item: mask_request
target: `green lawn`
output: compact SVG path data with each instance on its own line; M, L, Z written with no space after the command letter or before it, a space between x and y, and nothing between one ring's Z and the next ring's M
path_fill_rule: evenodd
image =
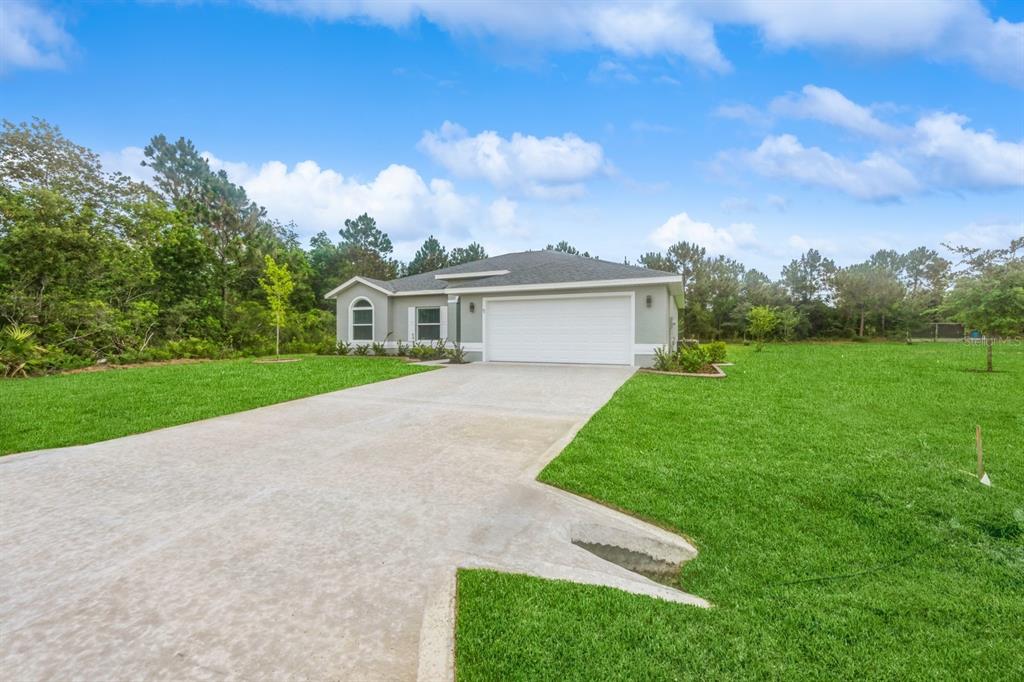
M640 375L631 379L542 473L540 480L618 507L686 535L700 548L699 557L682 568L681 587L716 604L708 611L601 588L483 571L461 571L458 586L457 667L459 680L614 679L1024 679L1024 346L997 346L994 374L965 371L984 366L984 348L952 344L808 344L729 349L736 364L723 381ZM982 487L974 478L974 424L982 424L992 488Z
M429 368L385 358L305 356L299 362L276 364L256 364L250 359L145 367L24 379L0 379L0 454L89 443L170 426L420 372Z

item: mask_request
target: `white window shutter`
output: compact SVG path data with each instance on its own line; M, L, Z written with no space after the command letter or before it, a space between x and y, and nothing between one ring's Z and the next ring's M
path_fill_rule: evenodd
M448 309L447 305L444 305L439 308L440 318L440 339L442 342L446 342L448 337L448 326L447 322L448 318Z
M416 338L416 311L415 307L408 307L408 340L411 342L415 342Z

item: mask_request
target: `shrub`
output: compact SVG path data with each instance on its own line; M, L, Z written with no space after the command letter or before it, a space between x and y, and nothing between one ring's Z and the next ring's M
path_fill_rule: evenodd
M423 361L439 359L448 356L443 342L439 341L434 345L415 343L409 349L409 356L418 361Z
M217 344L209 340L192 337L167 342L166 349L172 358L222 358L228 355L224 349Z
M714 341L703 346L707 349L709 357L709 363L716 364L724 362L726 358L726 344L722 341Z
M47 349L35 342L35 333L32 329L14 324L0 329L0 367L6 377L27 376L41 372L46 369L46 361Z
M465 349L459 344L455 344L452 348L447 351L448 358L450 364L464 364L468 361L465 358Z
M342 341L338 341L335 347L335 351L337 355L344 356L348 355L351 351L351 346L348 342Z
M387 355L386 347L383 342L373 342L372 345L372 351L373 355L378 356L383 356Z
M710 363L710 354L706 346L696 345L682 348L678 354L678 361L679 365L683 371L693 373L703 371Z
M399 357L407 357L409 354L409 346L406 345L400 340L397 341L396 355Z
M109 358L109 362L113 364L135 364L149 362L157 362L166 361L172 359L172 354L167 348L148 348L147 349L135 351L127 351L116 356Z
M316 344L314 352L319 355L330 355L336 352L336 342L332 339L326 338Z
M655 349L655 356L653 365L654 369L661 371L678 371L678 363L676 354L671 352L667 347L660 347Z
M408 350L408 356L418 361L422 361L432 359L433 353L433 349L431 346L418 343L413 343Z
M354 355L361 356L367 356L370 350L370 346L367 344L354 345L353 351Z

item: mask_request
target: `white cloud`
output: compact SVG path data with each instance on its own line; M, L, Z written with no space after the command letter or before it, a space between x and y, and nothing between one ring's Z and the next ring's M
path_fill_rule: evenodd
M100 152L100 161L106 172L119 172L137 181L148 182L152 179L153 174L151 169L140 164L145 159L143 147L129 146L115 152Z
M518 215L518 203L505 197L500 197L491 203L488 209L489 221L497 233L502 236L523 237L529 234L528 228L520 222Z
M603 60L589 73L588 78L591 82L607 82L613 80L628 83L636 83L640 81L627 67L620 63L612 60Z
M936 177L936 181L947 186L977 188L1001 188L1024 187L1024 144L997 140L993 132L979 132L965 126L969 119L959 114L939 113L923 117L914 125L915 141L911 151L927 160L927 167Z
M375 23L398 29L426 20L457 36L497 39L544 50L603 50L625 57L680 56L700 67L724 73L732 68L716 43L715 28L720 25L750 26L759 31L763 42L771 49L818 48L850 50L869 55L919 55L932 60L966 62L993 78L1024 86L1024 66L1020 57L1024 47L1024 24L992 18L978 0L945 0L893 2L889 0L832 0L824 11L810 11L803 0L738 0L726 3L554 1L543 3L467 2L433 2L426 0L408 0L401 2L371 2L360 0L249 0L263 9L310 18Z
M837 252L837 248L834 242L830 240L818 238L806 238L799 234L792 234L787 238L786 243L794 252L803 253L810 249L814 249L827 254L832 254Z
M1024 222L997 221L993 222L973 222L963 228L946 233L941 240L942 243L953 245L960 245L985 249L1004 248L1009 245L1012 240L1024 237Z
M1020 56L1024 51L1024 23L1012 23L1002 19L992 19L981 3L974 0L928 0L893 2L889 0L832 0L825 11L808 11L808 4L801 0L778 0L774 2L745 0L708 6L717 21L752 25L758 28L767 46L778 49L805 47L841 48L871 55L917 54L933 60L967 62L990 77L1024 87L1024 65Z
M280 161L269 161L255 169L244 163L226 162L205 151L204 156L214 170L225 170L232 181L243 186L254 201L266 207L270 216L283 221L294 220L306 235L322 229L330 231L338 228L344 220L366 212L375 217L379 226L397 240L419 237L432 230L454 234L465 234L481 214L477 199L458 194L450 181L437 179L426 182L415 169L395 163L382 170L370 181L362 182L309 160L300 162L291 167Z
M648 236L648 240L660 249L666 249L680 241L687 241L704 247L710 254L735 255L744 249L758 246L755 225L748 223L734 223L725 228L718 228L709 223L694 220L685 211L672 216Z
M761 127L770 125L772 121L771 117L753 106L745 103L722 105L715 109L714 114L718 117L728 119L743 121L750 125Z
M473 136L459 125L446 121L437 132L427 131L419 142L419 148L458 177L483 179L502 190L514 190L538 198L566 198L578 196L584 192L583 181L608 170L600 144L587 141L571 133L556 137L539 138L515 132L510 138L502 137L493 131L485 131Z
M968 127L969 118L955 113L934 113L923 116L912 126L892 126L877 119L871 110L855 103L836 90L809 85L804 87L800 96L791 94L774 100L770 108L777 115L814 118L879 139L884 143L883 149L871 151L860 162L839 158L818 147L804 147L795 136L788 134L766 137L757 149L739 153L723 153L718 160L736 160L764 176L791 178L807 184L831 187L865 200L896 199L916 192L934 189L998 190L1024 187L1024 142L999 140L993 131L978 131Z
M249 0L257 6L272 11L319 19L376 23L396 29L406 27L421 19L432 23L455 35L475 38L490 37L544 50L603 49L625 57L679 56L703 67L720 72L728 71L730 67L716 45L712 24L680 5L655 2L560 2L532 3L493 2L431 2L427 0L409 0L402 2L367 2L360 0Z
M206 150L201 154L215 171L225 171L231 181L244 187L250 198L267 209L270 217L284 222L295 221L301 235L310 236L323 229L332 235L348 219L367 211L377 220L379 226L391 236L399 252L399 245L408 246L409 257L430 232L446 240L465 241L470 238L493 244L496 238L519 239L529 236L529 229L519 214L520 204L502 195L488 202L474 195L460 193L452 181L440 178L426 180L412 167L393 163L365 182L308 160L290 166L280 161L269 161L255 167L247 163L222 160ZM107 172L121 172L134 179L152 183L152 170L139 164L144 158L143 148L127 147L119 151L100 153L101 162Z
M3 0L0 4L0 74L17 68L38 69L48 69L63 68L68 53L73 47L72 38L63 28L61 19L55 14L46 12L37 4L20 0Z
M760 174L769 177L779 177L793 179L805 184L831 187L861 199L877 201L897 199L920 189L920 185L912 173L892 157L875 151L861 161L852 161L834 156L818 147L804 147L794 135L767 136L757 149L739 154L740 161Z
M879 120L869 108L856 104L835 89L805 84L801 95L791 93L773 100L769 108L772 113L778 116L815 119L865 135L884 139L894 137L897 133L895 128Z

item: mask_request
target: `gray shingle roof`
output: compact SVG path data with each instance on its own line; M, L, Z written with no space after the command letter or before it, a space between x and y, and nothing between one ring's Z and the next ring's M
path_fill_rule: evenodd
M536 284L551 284L605 280L655 278L673 274L647 268L616 263L550 250L541 250L506 254L389 281L369 280L382 287L394 292L417 291L449 291L482 286L491 287ZM434 275L496 271L509 270L508 274L477 278L460 278L447 281L436 279Z

